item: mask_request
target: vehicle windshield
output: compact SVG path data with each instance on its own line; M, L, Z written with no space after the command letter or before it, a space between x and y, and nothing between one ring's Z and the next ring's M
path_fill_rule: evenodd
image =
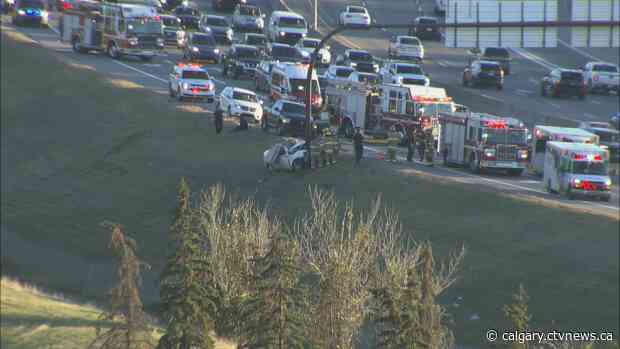
M360 51L350 51L349 54L349 58L351 61L358 62L371 62L373 61L373 57L368 52Z
M233 92L233 99L235 100L251 102L257 103L257 99L255 95L247 93L241 92Z
M562 80L577 81L583 81L583 77L581 73L579 72L562 72L561 74L561 78Z
M300 18L285 17L281 17L279 21L279 25L282 27L299 28L305 28L306 26L305 20Z
M259 55L258 50L254 49L246 48L237 48L236 50L238 58L258 59Z
M217 17L207 17L207 25L209 25L221 27L226 27L229 25L227 21L223 18Z
M182 76L183 79L191 79L204 80L208 80L209 76L207 72L203 71L193 71L189 70L191 71L183 71Z
M19 2L20 7L25 8L41 9L45 9L45 5L42 1L32 0L24 0Z
M247 16L257 17L261 15L261 12L259 8L254 6L241 6L239 10L240 15Z
M195 17L183 17L185 18L181 18L181 23L184 27L188 29L197 30L199 27L199 18Z
M510 56L509 55L508 51L504 48L486 48L484 54L485 56L494 57L508 58Z
M291 103L283 103L282 110L282 112L286 113L295 114L304 114L305 112L305 106L301 104Z
M216 42L212 36L204 35L195 35L193 36L192 37L192 44L196 45L207 46L216 46Z
M189 7L177 7L174 12L177 15L193 16L197 16L199 15L199 11L197 9Z
M486 72L495 72L500 70L501 69L499 65L483 63L483 64L479 65L481 66L481 71Z
M594 71L605 72L609 72L616 73L618 72L618 68L617 66L609 65L595 65L592 70Z
M364 74L359 74L358 77L358 81L360 82L372 84L376 83L378 80L377 76L376 75Z
M572 169L571 173L575 174L592 175L602 175L604 176L608 174L607 168L607 164L605 162L601 161L596 162L592 161L571 161Z
M409 74L424 75L424 73L421 68L422 67L417 66L407 65L398 65L396 69L396 73L399 74Z
M423 107L424 111L421 116L433 116L440 113L451 113L455 110L452 103L416 103L416 114L420 114L420 109Z
M291 89L292 93L298 92L305 91L306 85L306 79L290 79ZM314 94L318 94L319 92L319 88L318 81L313 79L312 84L312 93Z
M350 76L353 71L352 69L337 69L335 75L338 77L342 77L346 78Z
M497 144L520 145L527 145L527 137L526 130L520 129L505 129L485 128L483 131L483 137L487 144Z
M303 43L303 47L311 48L315 48L319 45L319 41L311 40L304 40Z
M408 78L404 78L400 80L403 85L425 85L425 81L421 79L414 79Z
M419 20L419 24L435 24L438 22L434 19L430 19L422 18L420 19Z
M364 14L366 12L364 8L358 7L349 7L349 13L360 13Z
M246 44L251 45L256 45L258 46L265 45L266 41L266 39L265 37L257 36L248 36L246 42Z
M611 132L599 131L595 131L595 132L599 137L599 142L603 143L619 143L620 141L620 134Z
M299 54L297 50L293 47L285 46L273 46L271 54L273 58L275 58L279 59L284 58L299 58Z
M161 34L163 29L161 21L150 20L146 20L142 19L140 20L132 20L127 23L127 32L131 34Z
M417 38L403 37L404 38L400 38L400 43L404 45L421 46L421 44L419 40Z
M180 22L179 22L178 18L174 17L174 18L169 17L165 17L163 18L162 19L163 25L166 27L170 27L177 28L180 26Z
M371 73L375 73L375 68L373 63L362 62L358 62L357 66L356 64L356 69L358 72Z

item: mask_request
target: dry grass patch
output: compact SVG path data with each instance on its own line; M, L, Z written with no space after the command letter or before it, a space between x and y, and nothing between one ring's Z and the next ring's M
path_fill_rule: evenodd
M145 87L144 86L128 80L120 79L107 79L107 81L115 87L119 88L130 89L142 89Z

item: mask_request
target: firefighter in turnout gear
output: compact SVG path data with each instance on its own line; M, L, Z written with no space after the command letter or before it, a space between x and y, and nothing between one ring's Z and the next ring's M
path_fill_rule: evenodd
M408 152L407 153L407 160L408 162L412 162L414 153L415 141L414 131L411 127L406 130L406 143Z
M427 164L431 166L433 165L434 145L434 141L431 129L426 129L424 132L425 135L424 160Z
M326 163L332 164L336 163L335 158L339 149L339 143L335 135L332 131L330 127L327 127L322 130L324 142L324 151L326 158L323 164L326 165Z
M418 151L419 160L422 161L424 160L425 146L426 142L425 137L425 135L421 128L417 128L415 137L416 141L416 147Z

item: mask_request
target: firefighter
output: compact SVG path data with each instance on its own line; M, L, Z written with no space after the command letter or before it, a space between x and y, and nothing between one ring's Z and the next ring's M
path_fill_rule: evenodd
M426 162L431 164L432 166L433 160L433 156L435 147L434 145L434 141L431 128L424 131L425 135L425 160Z
M324 150L327 156L327 160L329 164L333 164L335 163L335 159L336 143L337 143L334 137L334 135L330 127L327 127L323 129L323 136L325 140L325 150Z
M415 138L414 133L412 128L408 128L407 130L406 128L406 143L408 152L407 155L407 160L408 162L412 162L413 158L415 143Z
M223 112L220 108L216 108L214 115L214 122L215 126L216 134L220 134L223 128Z
M415 137L417 142L416 146L418 151L418 154L420 161L424 161L425 145L426 143L425 136L421 129L417 129L416 133L416 137Z
M363 144L364 138L360 131L360 127L356 127L355 129L355 133L353 137L354 146L355 158L355 164L358 165L363 156Z
M239 125L232 130L235 131L241 131L248 130L248 127L249 129L248 123L244 115L242 113L239 117Z

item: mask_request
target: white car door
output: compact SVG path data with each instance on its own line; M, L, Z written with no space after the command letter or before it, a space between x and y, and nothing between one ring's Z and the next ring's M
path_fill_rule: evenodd
M229 88L225 88L220 95L220 108L225 111L229 109L228 108L230 104L230 96L231 89Z

